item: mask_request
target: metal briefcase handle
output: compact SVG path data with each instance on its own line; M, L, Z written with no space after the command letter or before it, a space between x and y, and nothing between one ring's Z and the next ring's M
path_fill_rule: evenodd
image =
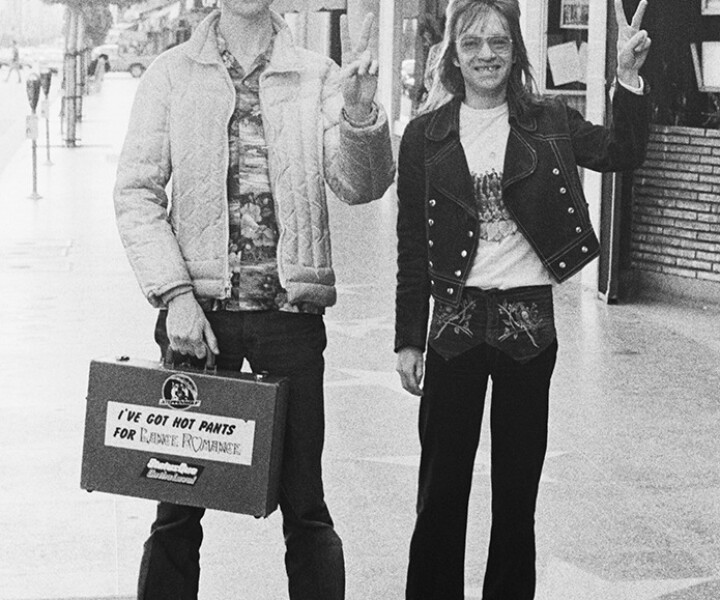
M188 366L188 359L192 359L196 357L190 357L186 355L179 355L168 344L164 359L164 368L173 369L177 368L176 365L183 365ZM215 355L206 344L206 351L204 371L215 373L217 370ZM179 356L185 356L184 362L182 361L178 362L175 358Z

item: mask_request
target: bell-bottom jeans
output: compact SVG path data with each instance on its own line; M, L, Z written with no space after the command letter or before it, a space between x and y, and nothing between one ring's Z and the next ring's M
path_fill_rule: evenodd
M447 361L429 347L427 352L424 391L420 406L419 431L422 451L419 479L416 524L411 543L406 594L407 600L464 600L464 573L468 508L474 462L479 441L488 377L492 378L490 418L491 456L492 523L482 600L533 600L535 589L535 551L534 518L538 488L547 445L548 394L558 346L555 340L545 351L524 364L515 361L495 348L483 343Z
M342 543L334 528L324 497L321 473L321 457L324 439L323 354L326 344L323 316L277 312L235 312L219 311L206 314L218 341L220 352L216 362L219 370L240 370L246 359L255 372L266 371L273 375L288 377L290 386L287 411L279 502L283 517L289 596L291 600L343 600L345 579ZM200 547L203 537L201 521L205 509L161 502L142 557L138 587L138 600L195 600L198 596ZM161 311L156 327L155 338L164 356L169 343L165 326L166 313ZM242 591L236 590L227 596L241 598ZM238 551L238 562L242 562L242 553Z

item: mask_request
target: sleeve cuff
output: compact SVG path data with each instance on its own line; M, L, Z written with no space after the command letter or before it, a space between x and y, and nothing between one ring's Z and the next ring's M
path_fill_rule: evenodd
M350 118L344 107L342 109L342 116L345 121L349 123L352 127L359 128L368 127L373 125L377 122L379 111L378 106L373 102L371 111L369 115L364 119L360 121L356 120Z
M640 85L637 87L630 86L624 83L616 78L616 83L632 93L638 95L644 95L645 85L643 78L640 76L638 76Z
M183 285L174 288L168 291L161 295L161 299L164 306L166 306L175 298L186 293L192 293L193 289L191 285Z

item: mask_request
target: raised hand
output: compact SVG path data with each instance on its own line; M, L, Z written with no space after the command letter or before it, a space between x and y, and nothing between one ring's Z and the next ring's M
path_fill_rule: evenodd
M647 0L641 0L631 22L627 22L623 6L622 0L615 0L615 11L618 27L617 56L617 69L618 79L627 85L634 87L639 86L639 71L646 59L651 45L651 40L648 36L647 31L640 29L642 20L648 4Z
M344 48L351 48L346 65L341 71L342 91L345 103L345 111L351 119L361 121L367 117L372 110L372 104L377 88L378 62L373 59L368 48L375 16L369 12L363 23L361 33L357 44L351 44L349 35L346 16L341 17L342 42Z

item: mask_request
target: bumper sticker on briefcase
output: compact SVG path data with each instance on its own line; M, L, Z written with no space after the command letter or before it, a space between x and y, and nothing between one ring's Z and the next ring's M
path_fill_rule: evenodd
M185 463L179 463L174 461L157 459L153 457L148 462L141 475L144 478L194 486L203 471L204 467Z
M107 407L104 444L108 446L152 453L162 453L198 459L204 459L234 464L251 465L254 445L255 421L201 413L179 414L175 409L154 408L145 406L109 401Z

